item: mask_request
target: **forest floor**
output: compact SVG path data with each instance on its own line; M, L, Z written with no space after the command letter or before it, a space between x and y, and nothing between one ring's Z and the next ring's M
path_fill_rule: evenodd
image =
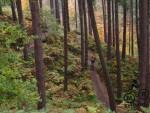
M45 70L46 84L47 106L47 113L111 113L102 103L104 102L108 107L108 96L107 92L103 78L101 78L96 70L95 71L91 71L89 67L88 70L86 70L81 72L80 61L80 47L78 42L77 35L75 32L70 32L68 35L68 43L69 41L68 48L69 48L68 61L69 66L68 69L68 75L69 79L68 86L68 91L64 92L63 89L63 78L64 80L63 73L63 37L58 35L59 34L51 34L50 32L46 38L47 42L43 43L44 55ZM30 78L34 78L35 76L34 60L33 53L34 55L33 48L32 47L30 56L31 58L29 61L25 62L28 72L26 72L26 77L30 82ZM134 68L133 67L134 63L131 65L122 64L126 66L127 67L123 70L125 75L124 81L128 81L127 85L128 83L129 85L128 77L126 77L127 75L131 75L135 76L133 74L131 69L128 68L132 67L134 71L136 69ZM130 108L124 104L119 104L117 108L118 113L135 113L135 111L133 112L129 112ZM10 17L5 16L1 17L0 15L0 20L5 22L9 22L12 26L16 25L8 18ZM21 112L17 112L17 108L12 104L10 108L11 108L11 112L10 113L19 113ZM31 23L27 20L27 28L29 35L30 33L31 27ZM90 49L94 49L94 41L90 39L89 42ZM20 52L16 51L22 58L22 50L18 51ZM95 66L95 67L99 66L99 64L97 60ZM113 77L113 75L114 70L109 70L111 71ZM126 74L127 69L130 73ZM115 85L115 79L112 84ZM25 113L34 113L29 111ZM26 108L25 104L23 104L23 107ZM19 67L18 72L19 70L23 67ZM1 112L3 113L7 113L9 112ZM9 48L10 50L14 48ZM92 55L89 55L89 59L90 57ZM116 64L114 60L114 65ZM90 63L90 58L89 61Z

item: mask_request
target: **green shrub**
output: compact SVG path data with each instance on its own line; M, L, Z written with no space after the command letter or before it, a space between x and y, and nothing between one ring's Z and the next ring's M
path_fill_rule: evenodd
M10 47L17 48L24 47L22 46L30 40L30 38L25 31L21 29L19 25L13 25L7 22L0 22L0 46L2 47L8 48Z
M23 66L23 62L19 54L13 51L6 51L0 54L0 63L1 61L0 68L0 103L0 107L4 108L4 106L8 109L12 107L23 109L23 108L27 108L35 106L37 102L38 98L36 90L36 80L34 79L27 80L23 80L23 75L25 71L25 69Z

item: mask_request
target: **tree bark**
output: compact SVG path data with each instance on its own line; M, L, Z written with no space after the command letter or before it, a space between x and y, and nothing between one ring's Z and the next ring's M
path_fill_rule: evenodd
M125 60L126 56L126 26L127 12L127 3L125 1L123 8L123 41L122 54L122 59Z
M107 0L107 12L108 16L107 14L108 21L108 25L107 23L108 27L107 26L108 30L108 34L107 45L107 59L110 60L112 59L112 34L111 29L112 31L111 26L111 1L109 0Z
M11 8L13 21L17 21L17 17L15 9L15 5L14 1L11 1Z
M16 0L17 11L18 13L18 18L19 24L23 27L24 26L23 17L22 3L21 0Z
M120 52L119 47L120 49L119 40L119 24L118 9L118 0L115 0L115 25L116 39L116 53L117 67L116 73L117 75L117 95L118 99L120 99L122 95L122 89L121 74L121 65L120 56Z
M67 19L66 23L67 21L67 27L69 33L70 31L70 26L69 13L68 0L66 0L66 11Z
M60 12L59 1L57 0L55 0L55 8L56 12L55 10L56 14L56 18L58 23L60 24L61 22L60 16Z
M39 0L39 5L42 10L43 5L42 2L42 1L43 0Z
M113 44L114 49L116 44L115 33L115 18L114 14L115 16L114 7L114 0L112 0L112 35L113 39L112 37L113 43Z
M84 67L87 68L88 66L88 38L87 25L87 16L86 12L87 14L86 6L86 2L87 1L83 0L83 9L84 23L84 30L85 44L85 59L84 64L85 62Z
M42 42L40 38L41 38L40 20L40 14L39 9L38 0L29 0L30 7L32 19L32 26L34 35L36 35L39 37L35 39L34 42L35 58L36 75L37 83L38 91L40 98L40 99L38 103L38 109L42 109L46 107L46 103L45 88L44 72L43 54L42 46Z
M38 2L37 0L31 0L29 1L30 3L30 7L32 19L32 28L34 36L35 35L39 35L37 36L41 37L42 33L41 34L40 23L40 13L39 9Z
M142 0L142 1L140 0L139 3L139 18L140 16L139 23L140 28L139 26L140 33L139 38L140 45L139 48L140 46L139 53L140 58L139 61L139 70L140 74L139 79L140 84L139 87L138 104L138 109L141 106L148 107L149 105L146 101L147 98L148 100L149 92L148 94L149 90L145 88L147 83L145 83L150 81L148 80L147 79L149 75L147 71L148 69L147 65L148 61L147 62L148 42L147 44L148 38L147 40L148 36L148 30L147 26L148 20L148 0Z
M40 99L38 103L38 109L42 109L46 107L46 100L45 89L45 85L44 72L44 68L43 57L42 42L39 38L34 40L35 50L35 59L36 73L37 84L39 96L40 96Z
M67 0L64 0L62 1L63 5L63 18L64 32L64 91L67 91L68 89L68 46L67 35L68 31L67 24L67 12L66 14L67 8Z
M84 20L84 18L83 15L84 17L83 12L83 6L82 8L83 1L82 0L78 0L79 11L80 23L81 39L81 67L84 68L85 61L84 63L85 59L85 44L84 41L85 43L84 34L84 24L83 26Z

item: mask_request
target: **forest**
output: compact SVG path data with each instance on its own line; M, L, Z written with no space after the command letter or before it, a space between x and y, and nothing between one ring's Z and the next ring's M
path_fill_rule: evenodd
M150 0L0 0L0 113L150 113L150 38L149 30L150 20Z

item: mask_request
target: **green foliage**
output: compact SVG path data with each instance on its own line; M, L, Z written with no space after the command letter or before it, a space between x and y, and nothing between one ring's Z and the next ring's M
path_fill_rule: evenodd
M63 30L59 24L57 22L55 17L51 15L51 14L49 10L44 10L41 12L41 16L42 24L41 25L43 32L48 32L48 34L53 36L61 38L59 37L63 36Z
M104 112L105 113L116 113L114 112L109 109Z
M22 47L25 43L29 42L30 38L25 31L21 29L19 25L12 25L7 22L0 22L0 46L7 48L12 47L18 48Z
M0 108L2 107L8 109L7 107L26 108L28 108L32 106L37 102L38 98L36 90L36 81L35 79L31 79L30 81L23 80L23 75L25 68L23 68L23 62L18 54L13 51L5 51L5 54L4 52L0 54L0 62L2 62L0 66L0 90L1 94L0 99Z
M12 1L14 0L0 0L0 4L3 5L9 5L11 2Z
M150 107L146 108L142 107L143 112L146 113L150 113Z

